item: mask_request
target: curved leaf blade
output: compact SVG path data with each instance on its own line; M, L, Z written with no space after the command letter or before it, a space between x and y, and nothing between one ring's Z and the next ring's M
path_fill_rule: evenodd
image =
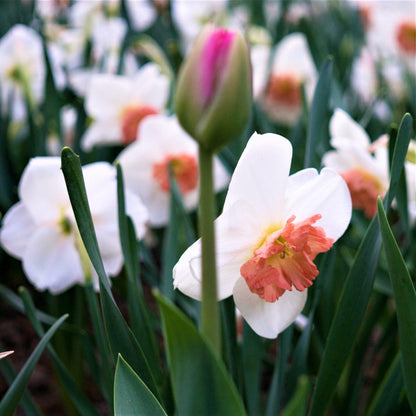
M5 416L12 416L14 413L24 392L31 375L43 351L52 337L63 322L69 315L64 315L58 319L46 333L30 356L12 384L7 391L0 403L0 415Z
M391 230L384 210L380 198L378 201L378 214L384 248L386 254L388 269L393 288L396 305L399 334L400 349L402 354L402 360L405 386L410 405L414 414L416 414L416 317L415 313L416 309L416 292L408 270L396 241Z
M364 316L373 286L381 243L380 227L376 216L371 222L368 228L355 257L354 262L348 274L331 326L320 367L309 413L310 416L320 416L324 414L332 398L342 371L348 359ZM388 211L395 195L403 167L410 139L412 118L406 113L401 122L393 155L389 188L383 202Z
M114 406L115 416L124 416L128 415L143 416L151 415L158 416L168 416L156 398L140 378L128 364L119 354L115 373L114 388Z
M216 415L239 416L246 415L243 404L234 385L228 375L224 365L215 354L211 346L203 337L189 319L172 304L162 297L159 293L154 293L162 316L164 337L166 344L173 391L178 415L192 415L207 416Z

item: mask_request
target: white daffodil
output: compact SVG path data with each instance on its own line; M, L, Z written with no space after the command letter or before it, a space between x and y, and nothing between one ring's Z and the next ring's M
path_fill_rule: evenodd
M53 293L59 293L77 283L84 283L85 279L79 249L80 239L67 192L59 157L39 157L31 160L23 173L18 189L20 200L5 215L0 233L0 242L7 252L22 261L25 274L38 290L48 289ZM108 163L98 162L83 167L83 171L87 193L100 250L106 272L110 275L118 275L122 265L122 256L118 229L116 179L115 168ZM127 211L134 223L139 238L144 237L147 211L136 195L126 190L126 203ZM97 276L93 270L93 279L97 288Z
M0 80L3 108L8 108L8 101L13 96L12 108L13 118L21 118L26 114L25 109L25 100L29 100L32 103L38 103L43 99L45 84L46 70L44 60L42 41L40 35L30 28L23 25L19 24L12 27L0 40Z
M159 115L148 117L141 125L139 131L140 139L130 145L122 151L118 158L123 170L126 186L140 197L150 213L149 223L155 227L166 225L169 220L170 187L169 174L169 166L171 164L174 176L182 195L185 208L189 210L195 208L198 202L198 180L199 176L198 161L198 151L196 142L183 130L174 116ZM216 190L221 190L228 184L229 176L225 169L218 159L214 159L214 185Z
M318 74L310 53L306 38L302 33L294 33L285 37L277 46L274 57L270 77L264 92L262 103L265 110L273 120L288 124L293 124L300 115L302 107L302 84L304 85L306 96L309 102L312 98Z
M364 129L357 123L344 111L340 109L336 109L330 121L330 131L331 139L330 144L335 150L330 151L325 154L322 161L324 166L330 167L339 172L346 182L350 191L354 208L363 210L366 216L370 218L374 216L377 211L377 197L384 195L388 187L388 166L387 157L377 152L373 157L370 139Z
M238 309L253 330L263 337L274 338L292 323L301 312L306 302L307 290L319 272L313 262L317 254L327 251L346 229L351 218L351 201L347 186L340 176L331 169L323 169L320 174L314 169L306 169L289 176L292 153L291 143L281 136L270 134L259 135L255 133L250 139L238 163L231 180L222 213L215 222L217 259L218 296L220 300L232 295ZM186 294L196 299L201 299L201 279L200 266L201 246L199 240L186 250L173 270L174 286Z
M87 151L97 144L128 144L136 139L138 126L145 117L162 112L169 95L169 78L161 72L156 64L148 63L139 70L134 78L107 74L97 74L92 78L90 87L87 92L85 105L88 115L93 118L93 122L86 132L82 140L82 145Z

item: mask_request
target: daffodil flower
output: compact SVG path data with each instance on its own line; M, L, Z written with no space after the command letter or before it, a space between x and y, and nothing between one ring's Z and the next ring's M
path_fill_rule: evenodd
M14 118L21 118L26 114L25 105L25 100L29 100L31 104L38 103L43 99L45 83L46 71L43 52L42 40L39 34L35 30L23 25L19 24L13 26L0 40L0 77L2 100L4 109L8 107L8 100L13 94L14 98L12 112Z
M182 195L185 208L189 210L195 208L198 202L198 191L199 175L197 143L181 128L175 116L158 115L150 117L143 121L138 132L140 139L130 145L122 151L118 158L123 170L125 182L128 188L139 195L149 212L149 223L154 226L162 226L167 224L169 220L170 185L169 174L169 165L171 165L174 176ZM229 176L225 169L218 159L214 159L214 183L216 191L222 189L228 184Z
M388 187L388 164L387 153L376 152L374 156L372 154L371 142L365 130L357 123L344 111L340 109L336 109L330 121L331 146L336 149L330 151L325 154L322 161L324 166L330 167L339 172L346 182L349 188L354 208L363 210L367 217L372 218L377 211L377 196L383 197Z
M259 135L255 133L250 139L237 165L231 180L222 213L215 222L217 240L218 296L220 300L232 295L239 311L255 332L264 337L274 338L292 323L301 312L306 302L307 290L319 273L313 261L318 254L327 251L346 229L351 218L351 201L347 186L341 177L331 169L323 169L320 174L314 169L306 169L289 176L292 153L291 143L281 136L270 134ZM173 270L174 286L187 295L197 299L201 298L200 258L201 254L200 240L185 251Z
M308 101L311 101L318 75L310 53L306 38L302 33L292 33L286 37L277 45L269 79L264 89L262 104L265 110L272 119L276 121L288 124L293 124L300 115L302 107L302 84L304 84L305 91ZM262 59L267 58L263 55Z
M7 252L22 261L25 274L38 290L48 289L53 293L59 293L77 283L84 283L87 278L80 248L81 241L67 192L59 157L38 157L31 160L23 173L18 189L20 200L5 215L0 233L0 242ZM90 207L105 270L110 275L117 275L122 267L122 254L119 238L117 208L116 175L114 167L107 163L98 162L83 167L83 173ZM126 202L127 212L132 218L138 237L144 237L147 212L137 196L126 190ZM89 264L92 278L97 288L98 278Z
M98 74L93 76L90 87L86 96L86 110L89 116L93 118L93 122L82 139L82 145L87 151L97 144L129 144L136 139L138 126L145 117L162 112L169 95L169 78L161 73L156 64L148 63L139 70L134 78L107 74Z

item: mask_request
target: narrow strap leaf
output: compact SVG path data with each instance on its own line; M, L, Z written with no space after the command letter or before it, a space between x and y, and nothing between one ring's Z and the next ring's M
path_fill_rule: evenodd
M12 416L16 409L24 392L31 375L43 351L50 340L65 319L67 319L68 315L64 315L56 321L41 340L30 356L1 401L0 404L0 415L5 416Z
M380 199L378 201L378 212L380 225L384 248L386 255L389 273L393 288L396 303L400 348L402 356L404 379L408 399L414 414L416 414L416 292L408 270L392 232L388 223L387 218Z

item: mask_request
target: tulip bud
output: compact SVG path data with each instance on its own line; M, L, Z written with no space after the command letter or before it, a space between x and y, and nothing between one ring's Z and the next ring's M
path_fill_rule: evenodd
M211 26L206 26L198 37L180 72L175 97L175 110L182 127L196 140L207 149L211 151L217 150L242 133L247 123L250 109L252 84L250 62L247 46L241 34L237 32Z

